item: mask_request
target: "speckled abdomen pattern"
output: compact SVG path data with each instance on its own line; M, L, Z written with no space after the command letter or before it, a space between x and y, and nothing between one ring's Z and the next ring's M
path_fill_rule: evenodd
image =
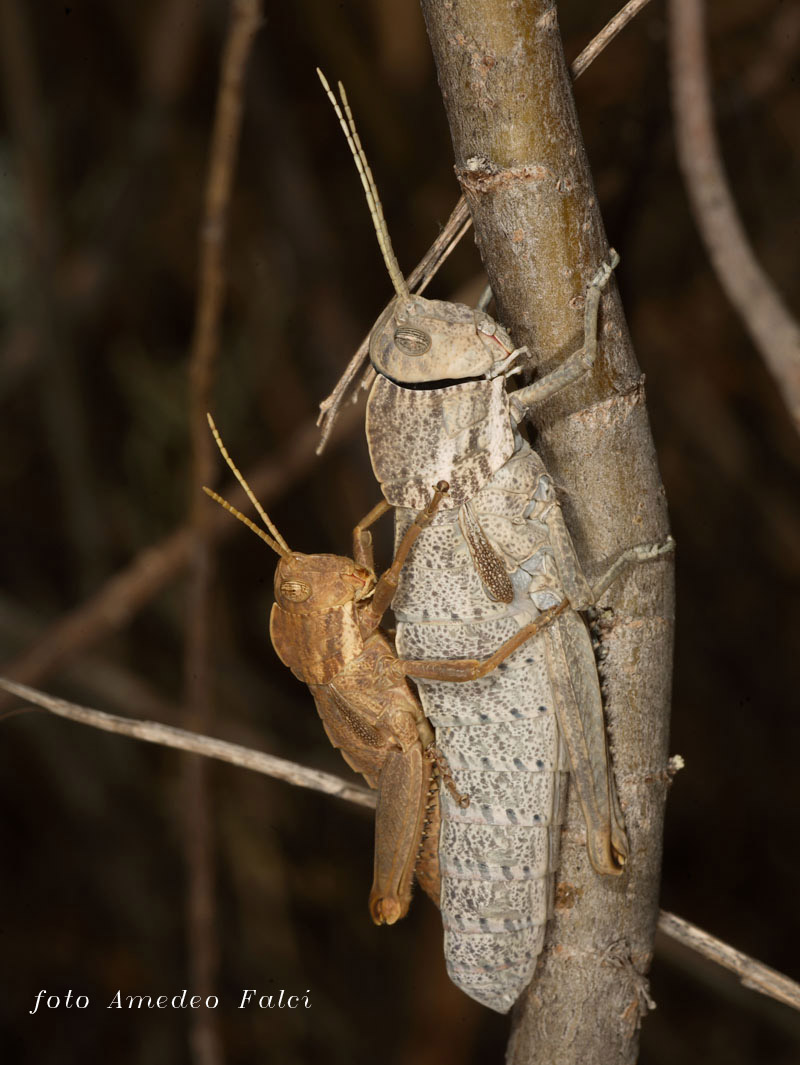
M552 872L555 868L568 759L558 730L542 637L529 641L488 677L466 683L418 681L423 707L436 732L437 745L446 758L459 791L470 796L469 806L461 809L446 789L441 790L442 816L439 853L445 954L450 979L471 997L498 1012L507 1012L533 976L552 902ZM499 517L493 530L501 530L504 521L520 546L517 559L506 557L516 596L511 604L492 602L480 582L454 512L445 513L421 535L403 572L393 606L398 620L397 647L402 658L485 658L539 613L530 592L544 587L528 570L546 572L552 567L528 565L537 552L547 554L546 533L530 510L530 495L507 494L490 482L486 490ZM411 510L397 512L398 541L411 518ZM556 602L562 593L548 573L545 586Z
M541 652L536 652L534 665L511 661L509 668L485 679L460 685L426 682L420 684L423 706L436 730L438 746L447 759L459 790L471 796L468 808L460 808L447 790L441 790L442 824L440 839L441 905L446 960L450 978L469 995L493 1009L506 1013L532 978L543 940L551 903L552 870L556 867L563 776L567 769L547 685L541 686ZM508 720L487 720L487 712L480 708L496 698ZM456 686L464 703L447 711ZM470 702L476 708L470 721Z

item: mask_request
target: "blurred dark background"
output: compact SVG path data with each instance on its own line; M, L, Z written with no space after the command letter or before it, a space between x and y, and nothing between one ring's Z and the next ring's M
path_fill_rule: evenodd
M0 658L11 661L142 552L184 523L190 496L186 365L196 294L198 231L227 6L222 0L143 0L138 4L0 0L4 16L0 142L0 529ZM798 979L800 668L797 610L800 575L800 443L771 381L708 266L677 170L668 98L664 6L653 2L577 83L578 107L610 239L623 255L618 277L641 364L679 553L677 648L672 749L687 760L669 796L662 905ZM213 409L228 447L244 470L275 458L310 421L390 293L353 164L313 71L316 65L345 82L377 180L400 263L409 270L435 237L457 198L449 138L419 9L409 0L268 1L248 72L241 149L230 213L227 298ZM0 845L5 858L0 890L0 1038L4 1061L59 1065L112 1059L122 1065L189 1062L187 1011L107 1011L112 994L173 994L188 986L180 755L31 712L0 721ZM374 929L367 916L372 828L367 812L232 767L211 769L220 957L218 1019L228 1062L439 1064L501 1061L508 1024L451 988L444 974L437 914L422 896L396 929ZM717 0L708 7L717 122L733 190L759 259L790 306L799 312L800 18L797 6L778 0ZM213 616L214 734L344 775L348 772L323 735L310 697L277 660L266 635L275 559L234 522L219 552ZM736 979L659 939L651 986L659 1008L645 1021L641 1061L647 1065L789 1065L800 1060L800 1017L738 986ZM131 618L39 682L46 690L109 711L181 724L186 575L182 569ZM358 428L295 476L269 510L293 548L347 550L352 525L379 498ZM559 4L567 58L571 60L616 10L616 0ZM440 298L481 288L480 263L469 237L433 285ZM311 1011L236 1009L243 988L311 994ZM90 1009L28 1012L41 988L91 996Z

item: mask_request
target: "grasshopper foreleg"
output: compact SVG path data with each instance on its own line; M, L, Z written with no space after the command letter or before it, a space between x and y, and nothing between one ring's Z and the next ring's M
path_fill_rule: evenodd
M656 544L641 544L628 549L621 554L602 576L592 589L594 603L598 602L601 597L614 582L621 577L624 572L636 565L658 559L674 552L676 544L672 536L668 536L663 542Z
M511 406L520 420L532 406L548 398L584 375L594 364L597 351L597 326L600 297L614 269L619 264L619 255L614 249L610 249L610 261L602 264L587 287L584 311L584 345L552 372L532 384L513 393L511 397Z
M401 540L392 563L376 584L371 601L363 607L359 617L365 635L379 625L396 592L402 568L412 547L423 530L431 521L449 487L447 481L440 481L435 487L432 498L425 508L417 515ZM369 535L365 528L389 509L389 504L378 504L354 531L354 540L357 535L362 545L366 543L366 539ZM371 536L369 542L369 549L371 554Z
M385 500L381 500L353 529L353 555L356 563L374 572L374 560L372 534L367 530L392 508Z

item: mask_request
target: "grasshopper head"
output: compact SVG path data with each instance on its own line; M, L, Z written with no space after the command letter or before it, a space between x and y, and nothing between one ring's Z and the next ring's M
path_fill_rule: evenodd
M482 311L463 305L412 296L408 300L396 299L378 320L370 337L369 355L374 368L381 374L402 385L464 380L485 377L494 377L507 360L514 346L504 330L489 316Z
M506 333L484 312L461 305L429 300L412 294L395 256L377 189L343 86L339 82L339 100L319 68L317 73L336 113L354 159L364 190L383 258L397 297L376 323L370 338L369 355L375 370L399 384L415 385L436 382L458 382L474 378L495 377L504 372L514 347Z
M352 559L333 555L308 555L292 552L279 560L275 575L275 595L277 604L288 612L302 614L323 611L363 599L371 593L375 584L375 575L369 570L356 564Z

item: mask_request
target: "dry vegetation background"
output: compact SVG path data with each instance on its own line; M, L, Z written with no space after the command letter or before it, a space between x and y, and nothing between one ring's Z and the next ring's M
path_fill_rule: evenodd
M0 129L0 529L0 657L8 663L47 635L49 626L185 521L190 501L186 367L196 295L198 231L227 4L219 0L122 3L1 0L2 122ZM664 7L655 1L577 83L578 107L610 238L623 255L618 277L641 364L679 553L677 650L672 749L687 760L669 796L662 904L797 979L798 854L800 443L770 379L709 269L677 170L668 96ZM346 83L381 192L400 262L409 269L428 247L457 198L449 138L419 9L409 0L269 1L250 63L227 256L229 282L213 409L229 448L244 469L270 462L285 475L268 508L292 547L347 551L351 526L378 498L359 426L315 460L307 443L317 408L390 293L352 162L313 72L317 64ZM188 1063L189 1018L171 1011L134 1015L104 1009L113 994L175 993L189 986L182 772L188 758L29 711L0 720L1 976L0 1039L5 1062ZM209 774L217 902L219 1026L227 1062L463 1064L501 1060L508 1023L464 998L445 978L437 913L423 897L400 927L376 930L365 909L371 874L371 825L368 811L217 764ZM773 0L715 0L708 7L717 124L735 195L759 258L790 306L800 308L798 189L800 185L800 16L797 5ZM324 738L311 699L278 661L265 634L275 558L233 520L219 549L213 608L214 734L342 774L348 772ZM661 939L651 978L658 1009L645 1022L641 1060L648 1065L788 1065L800 1059L800 1018ZM35 683L67 698L114 712L183 723L186 573L178 568L154 596ZM559 4L567 58L571 60L617 9L614 1ZM442 297L481 289L480 262L468 237L433 288ZM311 993L311 1012L235 1010L244 987ZM89 994L91 1008L28 1016L38 989Z

